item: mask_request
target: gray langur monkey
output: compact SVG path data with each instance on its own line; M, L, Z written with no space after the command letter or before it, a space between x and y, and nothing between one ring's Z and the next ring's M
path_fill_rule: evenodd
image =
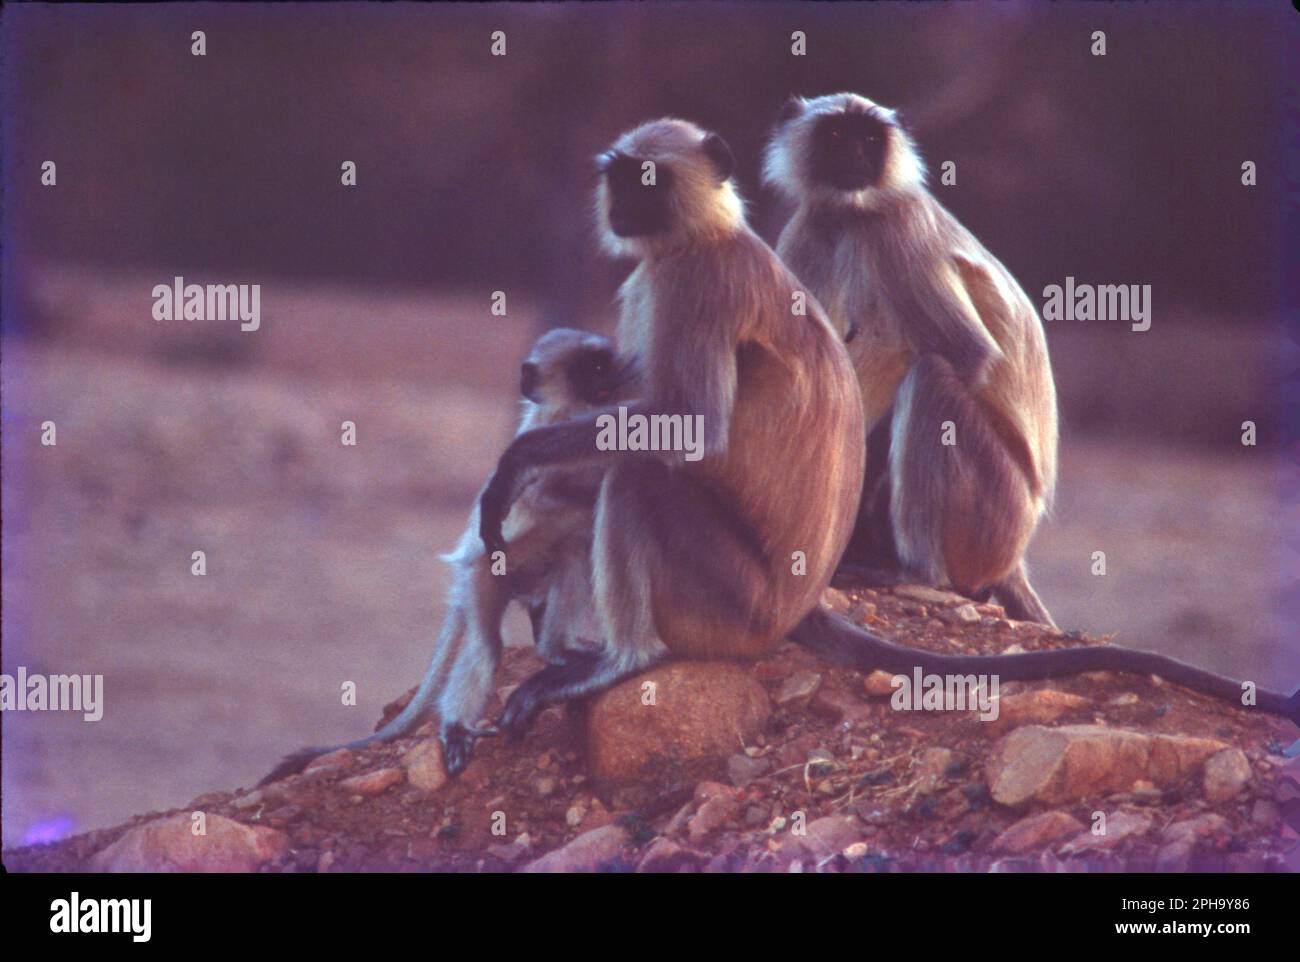
M508 699L497 725L507 736L521 738L543 706L599 691L666 658L762 658L788 637L840 663L862 670L948 674L995 673L1008 681L1106 669L1152 674L1240 704L1242 684L1149 652L1097 647L988 656L937 655L889 642L817 604L853 531L863 484L866 434L861 393L847 350L814 297L796 312L804 286L748 226L731 179L735 161L724 140L685 121L665 118L626 132L599 160L598 217L608 251L638 260L620 291L619 347L638 369L637 401L520 434L508 447L480 500L481 533L487 549L512 551L502 526L532 469L597 464L603 471L593 530L591 586L602 632L602 648L547 667L524 681ZM703 457L691 461L674 444L634 444L629 426L657 422L660 437L698 422L703 434ZM1257 707L1300 721L1300 696L1258 691ZM971 358L961 354L957 370L968 374Z
M591 618L590 550L594 503L601 479L599 470L581 466L531 472L504 525L512 543L509 558L495 558L485 551L479 533L479 510L477 504L455 549L443 557L453 570L447 610L431 662L414 696L403 710L378 732L339 746L305 748L288 756L258 784L265 784L302 770L311 759L341 747L357 749L406 735L436 703L444 743L453 749L444 760L452 774L463 768L474 739L491 732L476 725L487 702L502 646L501 623L510 601L520 601L529 613L539 654L550 663L562 663L575 650L589 649L600 635ZM632 368L618 359L609 338L562 327L540 337L521 366L522 417L517 434L567 420L615 401L635 377Z
M639 262L621 288L618 348L636 362L641 394L621 412L610 411L522 434L509 446L481 500L482 532L489 549L507 548L501 525L529 468L565 464L596 464L604 471L593 534L592 581L604 648L544 669L524 682L509 699L498 723L507 734L521 736L542 706L598 690L672 655L691 658L760 657L772 651L817 603L847 545L862 484L865 434L857 384L846 350L818 305L797 316L794 307L800 284L748 225L732 181L734 157L723 139L686 121L667 119L645 124L623 135L599 160L598 216L606 249ZM638 422L702 431L703 457L689 461L680 449L628 450L608 444L611 421Z
M1037 523L1051 503L1056 478L1057 410L1052 372L1041 322L1032 302L1006 268L929 193L924 184L924 166L913 143L893 111L853 93L787 101L766 154L765 180L798 206L780 236L776 251L822 304L847 344L862 389L868 439L868 473L861 514L848 557L892 568L895 551L903 566L934 585L950 585L972 597L996 596L1010 617L1055 625L1029 582L1023 556Z

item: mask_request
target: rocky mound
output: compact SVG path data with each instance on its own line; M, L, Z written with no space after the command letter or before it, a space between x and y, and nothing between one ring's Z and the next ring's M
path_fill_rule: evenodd
M1300 869L1300 760L1282 755L1297 733L1284 721L1224 705L1151 678L1097 673L1049 682L1002 684L994 720L978 710L904 711L893 708L891 678L831 667L791 644L758 664L674 663L650 671L582 704L547 710L521 745L485 739L459 779L447 779L432 723L392 745L320 757L302 774L258 790L206 794L180 809L51 844L8 851L3 860L10 871L633 871L1166 870L1246 871ZM1002 609L918 585L889 589L829 590L825 602L888 637L934 652L987 653L1099 642L1004 619ZM540 664L530 651L510 649L504 658L502 698ZM409 694L386 708L385 720L401 708Z

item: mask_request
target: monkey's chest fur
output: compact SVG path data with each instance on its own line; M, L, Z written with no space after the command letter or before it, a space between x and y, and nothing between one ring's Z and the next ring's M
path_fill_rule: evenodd
M861 389L866 430L871 431L890 409L899 386L914 361L915 353L888 330L888 324L879 315L863 314L864 322L846 345Z
M784 255L790 258L792 267L824 308L837 332L843 337L861 390L866 426L868 433L889 410L901 382L916 358L903 333L902 320L897 317L873 275L871 251L852 237L805 235L800 242L792 236L790 245L782 244Z

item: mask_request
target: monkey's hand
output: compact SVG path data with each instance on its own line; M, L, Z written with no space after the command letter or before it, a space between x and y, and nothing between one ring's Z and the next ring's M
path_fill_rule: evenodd
M498 551L505 551L506 543L503 532L504 522L523 489L524 472L518 470L508 452L503 457L480 497L479 510L479 533L489 556Z

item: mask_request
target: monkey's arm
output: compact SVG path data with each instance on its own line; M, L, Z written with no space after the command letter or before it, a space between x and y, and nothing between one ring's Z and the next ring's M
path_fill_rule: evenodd
M649 385L661 385L660 393L653 401L641 400L620 405L629 424L633 418L661 416L701 417L704 456L725 453L736 390L737 364L729 330L717 323L676 324L655 354L659 360L649 372ZM562 464L602 462L631 457L655 458L675 466L683 462L685 451L633 451L599 447L597 441L611 428L608 418L621 419L619 408L608 408L579 419L531 430L516 437L503 455L480 500L480 532L488 553L505 549L501 526L520 490L520 482L530 468ZM698 311L667 315L675 319L698 317Z
M479 504L479 533L489 554L506 548L501 526L520 493L529 469L559 464L596 463L618 457L641 456L664 456L664 452L634 452L601 449L598 444L601 434L609 431L608 417L619 418L618 409L611 408L577 419L530 430L517 436L503 454L494 473L482 493ZM623 405L629 418L650 413L646 402L636 401Z
M937 259L931 271L918 272L914 266L897 265L899 279L891 304L906 339L918 355L937 354L945 358L965 384L978 384L992 363L1003 354L986 326L978 306L973 300L955 261L947 256Z

